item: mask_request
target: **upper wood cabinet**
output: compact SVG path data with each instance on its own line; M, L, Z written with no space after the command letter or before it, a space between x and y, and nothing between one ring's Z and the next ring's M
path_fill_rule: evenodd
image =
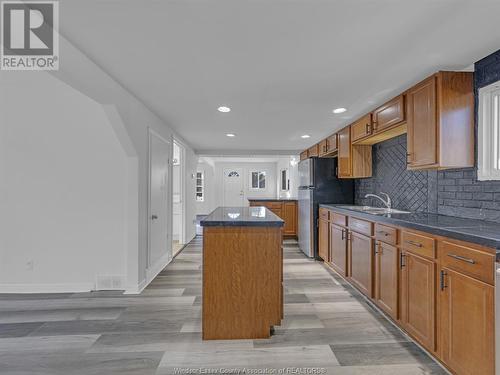
M373 131L372 122L372 114L368 114L363 117L351 125L351 137L352 137L351 141L354 143L371 135Z
M380 107L373 111L372 117L373 119L373 133L379 133L388 129L392 127L397 126L406 121L406 111L405 106L404 95L399 95L399 96L386 103Z
M474 110L473 87L473 75L469 72L439 72L410 89L406 93L407 111L408 147L407 163L409 169L437 169L471 167L474 165L474 129L473 116Z
M304 160L308 158L308 154L307 150L305 150L301 152L300 155L300 160Z
M338 178L356 178L371 177L372 173L372 151L371 146L361 145L353 145L351 141L351 127L349 126L338 132Z
M312 146L308 149L308 156L309 158L314 157L318 157L319 155L319 144L316 144Z
M475 374L494 375L494 349L495 345L494 334L494 287L485 283L444 267L440 273L440 344L442 348L441 358L456 374Z
M337 155L338 147L338 136L336 133L321 141L319 145L319 156L322 157L332 157Z

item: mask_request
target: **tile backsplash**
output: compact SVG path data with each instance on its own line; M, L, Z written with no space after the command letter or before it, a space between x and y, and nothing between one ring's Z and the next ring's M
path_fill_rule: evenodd
M366 194L371 193L379 194L381 192L388 193L393 202L393 207L412 211L425 212L437 212L437 172L433 171L407 171L406 166L407 139L406 135L402 135L395 138L380 143L373 146L372 154L373 160L373 174L371 178L357 179L355 183L355 200L356 204L379 206L383 205L379 200L372 198L364 198Z

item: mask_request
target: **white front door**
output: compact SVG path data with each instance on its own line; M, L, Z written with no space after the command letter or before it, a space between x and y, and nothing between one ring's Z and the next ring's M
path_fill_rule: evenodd
M225 168L223 172L223 191L224 189L223 202L224 206L229 207L238 207L245 206L244 198L244 189L243 170L240 168Z
M150 131L149 144L150 157L149 196L149 219L148 217L149 229L148 267L153 266L161 258L165 256L172 250L168 240L168 229L169 217L168 212L169 174L170 142Z

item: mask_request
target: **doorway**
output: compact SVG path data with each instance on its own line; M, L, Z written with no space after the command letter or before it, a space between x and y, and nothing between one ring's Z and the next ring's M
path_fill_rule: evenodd
M223 200L224 206L229 207L240 207L245 206L244 201L245 198L244 193L244 187L243 172L242 168L225 168L223 171Z
M182 144L174 140L173 145L173 178L172 201L173 208L172 213L173 232L172 239L172 249L174 257L184 246L185 244L185 222L184 217L185 209L184 188L185 180L184 182L185 174L185 155L184 157L185 150Z
M171 148L171 142L163 138L150 129L149 131L149 199L148 222L148 230L149 234L147 263L148 269L154 269L162 259L162 263L167 263L172 259L172 255L170 247L168 243L168 231L170 218L168 201L169 183L169 164Z

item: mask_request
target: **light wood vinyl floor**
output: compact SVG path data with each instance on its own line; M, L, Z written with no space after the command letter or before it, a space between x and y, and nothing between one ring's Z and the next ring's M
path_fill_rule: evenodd
M227 373L252 373L250 369L261 369L260 373L279 374L278 369L286 369L284 373L292 373L302 368L317 368L318 374L352 375L393 375L446 374L441 368L413 343L390 324L354 290L320 263L305 258L293 240L285 243L284 277L285 281L285 319L272 338L263 340L201 341L201 238L198 237L185 247L181 252L140 295L124 295L120 292L97 292L72 294L0 295L0 374L24 375L35 374L40 375L103 374L142 375L188 373L200 374L208 368Z

